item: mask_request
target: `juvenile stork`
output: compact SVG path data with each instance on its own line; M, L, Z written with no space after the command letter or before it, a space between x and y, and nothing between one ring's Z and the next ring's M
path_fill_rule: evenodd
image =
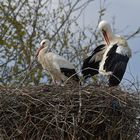
M107 45L107 48L104 54L101 63L100 61L99 72L104 75L109 75L109 86L118 86L121 81L125 72L127 65L128 62L130 57L131 57L131 51L127 43L127 42L124 37L118 35L114 35L108 22L104 21L101 21L98 27L103 36L104 39Z
M67 60L61 56L58 55L52 52L48 52L47 54L46 40L42 40L40 44L40 48L37 51L36 58L37 56L38 61L42 66L45 70L49 71L50 74L52 78L54 84L60 84L65 81L69 78L69 80L73 80L74 81L79 82L79 78L77 74L76 75L76 71L72 63L71 63Z

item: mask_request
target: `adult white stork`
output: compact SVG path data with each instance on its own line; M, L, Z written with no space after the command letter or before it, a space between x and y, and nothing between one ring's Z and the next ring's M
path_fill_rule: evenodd
M47 53L46 41L48 40L43 39L45 40L42 40L40 44L40 48L37 51L36 57L37 57L39 62L45 70L49 71L50 74L52 78L54 84L60 84L65 81L69 78L71 78L68 80L72 80L78 82L79 82L79 78L77 74L76 75L76 71L72 63L71 63L67 60L61 56L58 55L52 52L49 52Z
M121 81L125 72L127 65L128 62L130 57L131 57L131 51L127 43L127 42L124 37L116 35L114 35L108 22L104 21L101 21L98 27L102 34L105 41L107 45L107 48L104 54L101 63L100 61L99 71L100 73L105 75L109 75L109 86L118 86Z
M103 55L106 49L106 44L102 44L102 45L97 46L93 51L91 55L85 59L84 59L82 67L82 73L85 81L88 77L91 77L99 73L99 65L103 57Z

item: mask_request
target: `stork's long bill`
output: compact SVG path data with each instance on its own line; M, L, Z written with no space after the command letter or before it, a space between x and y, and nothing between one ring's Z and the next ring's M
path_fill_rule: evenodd
M108 22L103 20L103 21L100 22L98 26L98 28L102 34L105 42L106 42L107 47L108 46L114 41L116 37L113 33L110 25Z
M37 49L36 58L38 56L40 51L45 47L45 43L44 43L42 44L41 44L39 48Z
M106 31L104 30L102 30L103 38L104 36L105 41L107 44L108 46L110 43L109 38Z

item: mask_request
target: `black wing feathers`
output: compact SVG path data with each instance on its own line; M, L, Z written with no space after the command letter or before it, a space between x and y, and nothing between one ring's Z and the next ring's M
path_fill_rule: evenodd
M98 52L102 51L105 46L105 44L103 44L95 48L92 54L83 61L82 72L83 75L85 79L91 76L93 76L99 73L98 71L99 67L99 64L101 60L96 62L93 58L92 62L91 60L95 54L96 55Z
M61 71L65 76L70 77L73 79L74 80L78 82L80 81L79 77L76 73L75 69L61 68L60 69ZM73 77L71 77L71 76L72 76Z
M100 44L102 45L97 46L93 51L91 55L91 57L101 51L105 46L105 44Z
M111 76L110 74L109 82L109 86L115 86L119 85L119 84L121 81L125 72L127 64L127 61L121 61L119 62L115 65L114 70L112 74Z
M112 75L110 75L109 82L109 86L117 86L121 81L125 72L127 64L129 59L128 56L126 56L116 53L116 50L118 46L116 43L110 50L107 55L108 56L105 62L104 68L107 72L111 71L112 73Z

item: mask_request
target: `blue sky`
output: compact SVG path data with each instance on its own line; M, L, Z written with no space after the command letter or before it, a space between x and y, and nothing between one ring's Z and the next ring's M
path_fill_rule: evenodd
M102 19L106 20L110 23L112 24L113 20L114 17L115 21L115 25L116 33L120 35L127 35L132 33L138 29L139 26L140 28L140 19L139 15L140 11L140 0L94 0L94 1L89 4L84 10L82 13L82 14L78 20L80 26L83 27L96 27L99 15L100 3L101 2L102 3L105 1L104 5L105 6L101 5L106 8L106 10L105 14ZM132 57L128 63L126 72L124 76L124 81L123 79L122 83L127 83L136 82L136 78L140 82L140 57L140 44L139 46L140 40L140 36L139 34L136 38L128 40L129 47L131 48L132 52ZM53 0L53 5L55 9L58 5L58 0ZM85 2L85 0L81 1L84 2Z
M130 34L135 31L139 26L140 28L140 19L139 15L140 11L140 0L132 0L134 1L128 0L117 0L113 1L111 0L107 0L105 4L106 12L106 13L103 18L103 19L108 21L108 22L112 23L113 19L114 16L115 18L115 27L117 31L117 32L121 32L121 35L125 35ZM132 57L129 62L127 68L124 78L125 80L125 78L133 82L136 77L137 77L140 82L140 44L140 34L139 37L137 37L134 39L129 40L128 43L132 51ZM94 2L90 3L90 5L86 8L78 22L82 22L81 27L83 23L82 23L84 20L84 26L96 26L99 13L98 15L98 13L100 5L100 2L96 0ZM137 52L138 50L138 53L134 53Z

